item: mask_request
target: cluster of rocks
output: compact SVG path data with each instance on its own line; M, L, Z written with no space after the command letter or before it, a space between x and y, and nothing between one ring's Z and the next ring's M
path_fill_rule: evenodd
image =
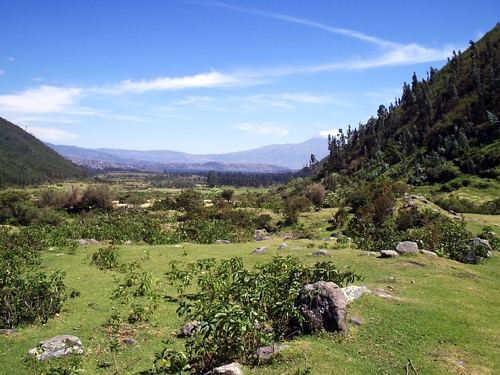
M491 257L493 253L492 248L487 240L479 238L469 239L469 250L463 255L462 262L475 264L480 262L483 258ZM418 252L425 255L438 256L435 252L419 249L417 243L412 241L401 241L396 246L394 250L381 250L380 253L382 258L386 258L397 257L406 254L414 254ZM369 255L366 252L365 255Z

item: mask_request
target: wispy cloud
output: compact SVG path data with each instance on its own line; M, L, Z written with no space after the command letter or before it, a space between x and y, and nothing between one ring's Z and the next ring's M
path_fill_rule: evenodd
M58 141L75 139L80 136L77 134L71 133L64 130L53 128L38 127L30 126L26 128L28 132L34 134L36 137L45 141Z
M76 88L64 88L49 86L42 86L29 89L21 93L12 95L0 95L0 111L4 113L52 113L61 112L71 107L82 94L82 89Z
M233 128L237 129L260 135L274 135L283 136L287 134L288 130L282 127L278 126L274 124L261 124L243 123L238 125Z
M191 76L177 77L162 77L151 80L144 80L138 81L126 80L122 81L114 87L96 90L111 94L119 94L128 92L137 93L142 93L150 91L164 91L194 88L221 87L243 84L242 80L235 76L228 74L222 74L212 70L210 73L204 73Z
M32 80L30 81L39 82L40 82L44 80L42 77L35 77L30 79Z
M11 56L10 56L6 58L8 59L6 60L11 61L15 61L15 58Z
M330 33L351 37L360 40L373 44L381 51L381 55L377 58L373 59L365 59L354 60L333 64L325 64L321 65L297 68L287 68L283 74L289 74L308 71L334 70L341 69L364 69L376 67L420 63L443 60L450 56L451 52L455 47L447 45L437 49L425 47L414 43L407 44L403 44L385 40L374 36L367 35L357 31L348 29L331 27L327 25L306 19L248 8L234 6L219 2L205 2L205 4L221 7L232 10L256 15L258 16L277 19L323 30Z
M4 73L6 72L2 69L0 69L0 75L6 74Z

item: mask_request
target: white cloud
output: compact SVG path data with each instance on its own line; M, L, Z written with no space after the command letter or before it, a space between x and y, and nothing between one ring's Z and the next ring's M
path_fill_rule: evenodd
M3 75L5 72L3 69L0 69L0 75Z
M302 72L312 72L324 70L351 69L364 69L383 66L389 66L407 64L411 64L444 60L449 56L453 50L458 50L457 46L450 46L448 45L438 49L424 47L415 43L407 44L402 44L384 40L374 36L366 35L360 32L353 30L333 27L309 20L286 15L252 9L233 6L224 3L212 2L207 2L206 4L222 7L236 11L243 12L269 18L278 19L311 27L320 29L330 33L342 35L358 39L376 45L381 52L381 57L373 59L349 61L334 64L326 64L314 66L294 68L284 68L280 74L278 71L275 73L284 75Z
M11 56L6 59L9 61L15 61L15 58Z
M41 87L29 89L19 94L11 95L0 95L0 110L4 113L51 113L60 112L72 106L82 94L82 89L76 88L62 88L50 86L39 86Z
M321 131L320 130L319 135L322 139L323 138L327 139L329 134L331 137L335 137L339 135L340 134L339 129L335 129L337 130L329 130Z
M38 127L29 126L27 129L28 132L34 134L38 138L45 141L54 141L71 140L79 137L79 135L72 133L59 129L52 128Z
M45 80L41 77L35 77L30 80L32 81L39 82Z
M283 136L287 134L288 130L273 124L262 124L242 123L242 124L235 126L235 128L241 130L260 135L274 135Z
M192 76L186 76L178 78L163 77L152 80L145 80L139 81L125 80L121 82L115 87L109 90L104 89L105 92L117 94L125 92L130 92L141 93L149 91L159 91L176 90L190 88L217 87L234 85L242 83L237 77L231 75L219 73L215 71L211 71L210 73L205 73Z

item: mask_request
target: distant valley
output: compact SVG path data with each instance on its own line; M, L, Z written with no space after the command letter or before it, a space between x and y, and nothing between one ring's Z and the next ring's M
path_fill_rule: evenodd
M94 168L111 167L148 168L174 170L204 170L270 172L297 170L307 165L312 153L319 160L328 155L328 142L326 138L316 137L301 143L293 144L276 144L250 150L221 154L194 154L165 150L141 151L103 148L97 149L80 148L75 146L57 145L47 143L45 144L66 158L71 160L77 164Z

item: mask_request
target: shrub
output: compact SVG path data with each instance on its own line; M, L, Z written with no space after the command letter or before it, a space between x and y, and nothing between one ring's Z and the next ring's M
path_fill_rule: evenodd
M257 265L254 270L244 269L241 258L234 258L217 262L213 259L206 259L180 267L177 262L171 264L166 276L171 284L179 285L181 295L192 280L196 280L198 289L193 296L191 304L184 301L179 304L178 315L186 315L188 320L196 320L200 322L200 330L186 342L186 349L192 359L192 366L201 371L234 360L247 361L252 359L257 348L283 338L290 333L292 321L301 322L301 317L293 302L301 287L307 283L313 283L320 280L332 281L343 287L361 277L353 272L341 272L330 262L322 262L310 267L303 264L295 257L275 257L271 262Z
M85 190L82 197L81 202L82 207L86 209L91 208L100 209L105 211L109 211L113 209L113 205L114 193L109 185L89 185Z
M111 245L106 248L100 248L97 252L93 253L92 257L91 264L102 270L113 270L118 268L118 255L116 251L118 249L113 245Z

